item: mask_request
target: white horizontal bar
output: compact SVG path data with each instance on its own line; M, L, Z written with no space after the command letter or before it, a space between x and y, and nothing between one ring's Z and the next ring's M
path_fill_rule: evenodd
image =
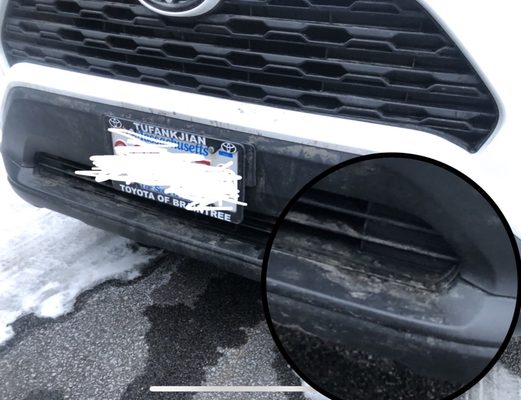
M315 392L315 390L308 386L150 386L150 392L240 392L244 393L251 392Z

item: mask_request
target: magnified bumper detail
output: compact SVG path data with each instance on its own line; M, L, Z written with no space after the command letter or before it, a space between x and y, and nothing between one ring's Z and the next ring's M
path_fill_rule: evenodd
M275 326L296 329L352 350L357 350L396 361L425 376L461 384L471 380L487 367L505 341L516 317L518 287L517 248L495 207L479 191L457 175L437 165L397 155L382 155L375 158L357 159L330 174L294 200L274 234L268 260L264 263L269 316ZM292 351L299 347L292 343Z

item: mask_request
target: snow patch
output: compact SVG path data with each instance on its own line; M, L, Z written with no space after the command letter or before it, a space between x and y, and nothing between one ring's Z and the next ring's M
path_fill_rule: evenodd
M511 372L499 362L481 381L468 391L456 400L489 400L493 399L510 400L517 400L521 399L521 378ZM308 400L329 400L329 398L324 396L318 392L304 392L304 397ZM302 380L302 386L309 386L306 382Z
M502 364L498 363L479 383L462 396L457 399L460 400L489 400L493 399L510 400L517 400L521 399L521 378L515 375Z
M3 164L0 169L0 255L0 344L12 337L13 331L9 325L22 315L32 313L42 317L57 317L72 310L76 297L82 292L112 278L128 280L140 276L139 268L161 252L138 246L131 246L132 241L89 226L77 220L43 209L39 209L26 203L16 195L8 184Z

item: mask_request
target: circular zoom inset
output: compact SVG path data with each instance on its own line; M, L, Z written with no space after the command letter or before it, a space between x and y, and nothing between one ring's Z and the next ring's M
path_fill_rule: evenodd
M328 397L342 399L431 399L454 398L469 388L495 364L513 333L518 311L518 272L519 256L514 236L497 206L474 182L451 168L422 157L390 154L355 159L333 168L309 184L290 203L279 219L268 245L263 268L264 303L267 320L277 345L290 364L305 381Z

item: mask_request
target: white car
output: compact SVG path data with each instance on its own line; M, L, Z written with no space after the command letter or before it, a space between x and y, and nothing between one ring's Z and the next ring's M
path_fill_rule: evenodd
M449 165L469 176L493 198L517 237L521 237L520 177L521 119L518 48L520 4L513 0L499 0L493 4L479 0L173 0L5 0L0 4L1 42L0 66L6 82L2 108L2 156L13 188L26 200L144 243L177 251L258 280L264 251L271 228L289 200L311 179L331 166L360 155L398 152L425 156ZM74 173L91 169L91 156L113 155L116 146L129 144L108 129L125 130L175 144L177 151L202 156L207 166L230 165L237 180L232 204L196 208L161 185L114 181L97 182L91 177ZM458 325L445 337L423 330L418 335L432 351L449 352L461 345L487 357L499 344L481 335L458 336ZM514 302L518 291L516 274L502 275L485 261L475 271L486 271L482 300ZM446 226L411 207L389 217L396 222L407 221L407 215L425 219L439 239L450 247ZM174 179L187 178L182 167L165 171ZM329 205L327 196L318 197L313 206L326 210ZM402 316L398 311L385 323L392 330ZM412 239L406 235L396 238L404 250ZM488 321L473 321L477 333ZM477 249L488 244L477 241L468 244ZM428 178L420 184L429 189ZM442 365L435 375L444 374ZM455 254L455 261L466 255Z

